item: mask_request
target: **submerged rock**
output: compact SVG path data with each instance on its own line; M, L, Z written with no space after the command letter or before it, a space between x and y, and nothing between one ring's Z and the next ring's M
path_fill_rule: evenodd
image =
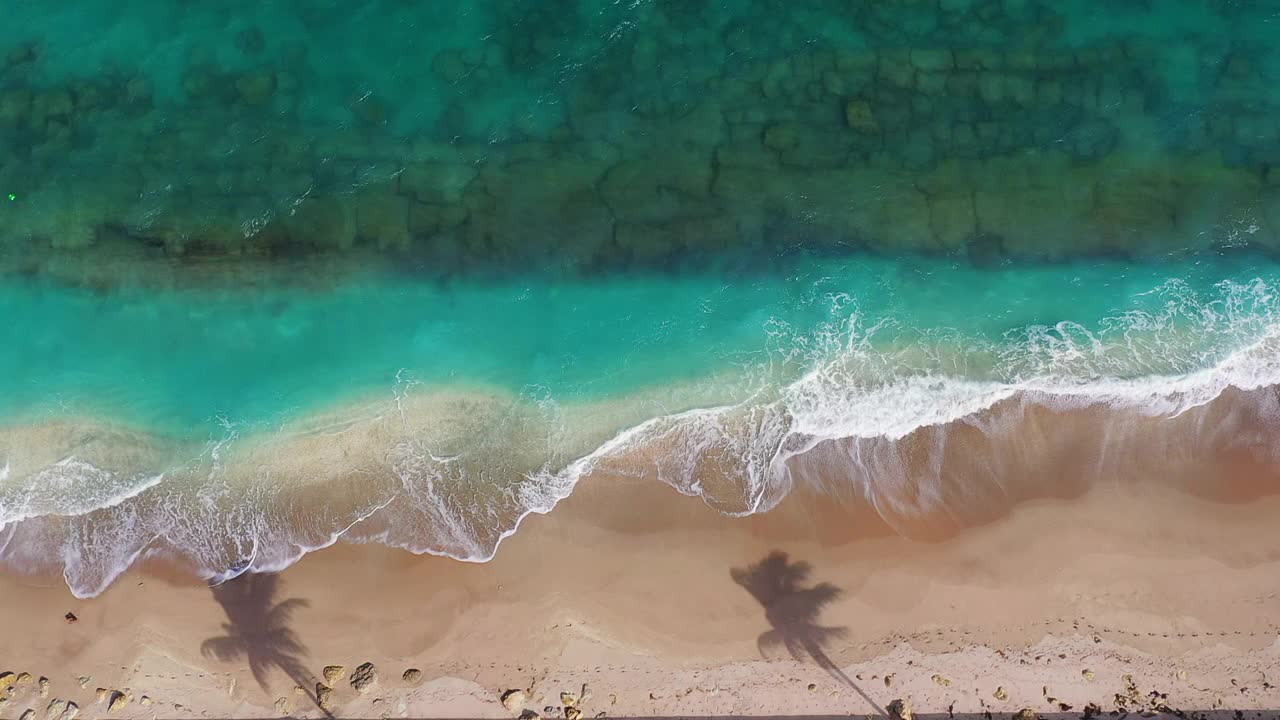
M271 99L276 89L276 80L274 72L261 70L244 74L236 80L236 87L240 100L249 105L262 105Z
M881 131L869 101L858 99L848 101L845 107L845 120L849 128L857 132L865 134L876 134Z

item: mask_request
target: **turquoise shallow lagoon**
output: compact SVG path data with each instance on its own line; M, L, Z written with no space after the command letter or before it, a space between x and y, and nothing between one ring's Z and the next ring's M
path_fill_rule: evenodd
M12 422L44 417L105 417L174 438L201 438L223 422L268 427L394 390L408 380L425 387L482 387L576 403L641 392L654 387L716 379L730 400L764 382L785 383L859 344L884 355L888 370L1010 383L1175 376L1211 367L1271 333L1279 266L1254 254L1146 263L1096 261L990 270L947 260L870 258L803 262L782 273L657 275L574 282L533 279L506 283L426 283L395 276L364 274L325 290L294 287L282 276L276 289L121 290L108 294L36 280L7 283L0 294L11 337L22 338L22 347L0 357L0 412ZM934 356L913 357L913 346Z
M81 3L22 3L0 32L0 562L24 572L60 571L77 595L96 595L137 558L163 556L209 579L281 567L340 538L483 562L529 513L548 513L584 479L659 481L733 516L769 511L796 489L824 492L834 504L870 507L905 534L925 523L981 523L1016 502L1146 477L1212 496L1220 462L1274 464L1280 263L1280 4L1030 0L642 0L485 0L436 6L392 2Z

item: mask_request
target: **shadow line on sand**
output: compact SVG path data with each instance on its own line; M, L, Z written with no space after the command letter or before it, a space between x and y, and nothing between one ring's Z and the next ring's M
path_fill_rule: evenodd
M306 600L294 597L276 602L280 587L279 575L246 573L211 588L214 597L226 614L228 622L222 624L225 635L207 639L200 645L203 656L228 663L244 661L260 687L270 694L269 675L274 668L281 671L306 693L311 702L329 719L334 716L322 707L312 687L313 677L306 669L304 660L307 650L290 625L294 612L310 606Z
M836 680L857 692L870 707L883 717L889 716L854 680L848 677L825 653L824 646L847 635L847 628L820 625L817 620L823 609L843 593L838 587L826 582L808 585L813 566L801 561L791 561L785 552L774 551L760 561L745 568L730 569L731 578L749 592L762 606L771 629L760 635L756 643L762 657L767 658L770 649L782 646L797 662L811 659Z

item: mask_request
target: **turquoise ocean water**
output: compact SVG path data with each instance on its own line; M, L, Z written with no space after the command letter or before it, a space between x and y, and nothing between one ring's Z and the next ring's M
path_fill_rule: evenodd
M19 571L60 571L76 595L97 595L140 556L169 557L212 579L282 566L341 538L482 562L529 512L548 513L584 478L640 477L667 484L731 515L766 512L800 487L873 508L904 532L933 516L982 520L1012 502L1150 474L1209 494L1214 471L1190 480L1173 470L1231 455L1274 466L1280 262L1280 54L1272 49L1280 4L990 1L860 2L485 0L436 7L395 2L23 4L0 32L0 319L0 560Z

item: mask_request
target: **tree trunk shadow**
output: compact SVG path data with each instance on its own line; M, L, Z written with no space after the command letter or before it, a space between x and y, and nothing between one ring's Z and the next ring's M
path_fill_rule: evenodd
M224 635L205 640L200 647L203 656L225 662L245 662L261 688L270 693L268 678L271 671L277 669L289 677L327 717L333 717L320 703L313 689L314 677L305 669L306 648L290 626L293 612L310 604L305 600L296 597L276 602L280 586L278 574L247 573L212 587L213 596L226 613L228 622L223 624Z
M791 562L786 552L774 551L760 561L745 568L730 569L731 578L749 592L764 608L766 618L772 629L760 635L756 643L763 657L767 657L769 649L781 646L797 661L810 659L839 682L853 689L882 716L888 717L885 710L831 660L823 650L826 645L847 635L847 628L821 626L817 620L824 607L841 596L841 590L828 582L807 586L812 567L801 561Z

